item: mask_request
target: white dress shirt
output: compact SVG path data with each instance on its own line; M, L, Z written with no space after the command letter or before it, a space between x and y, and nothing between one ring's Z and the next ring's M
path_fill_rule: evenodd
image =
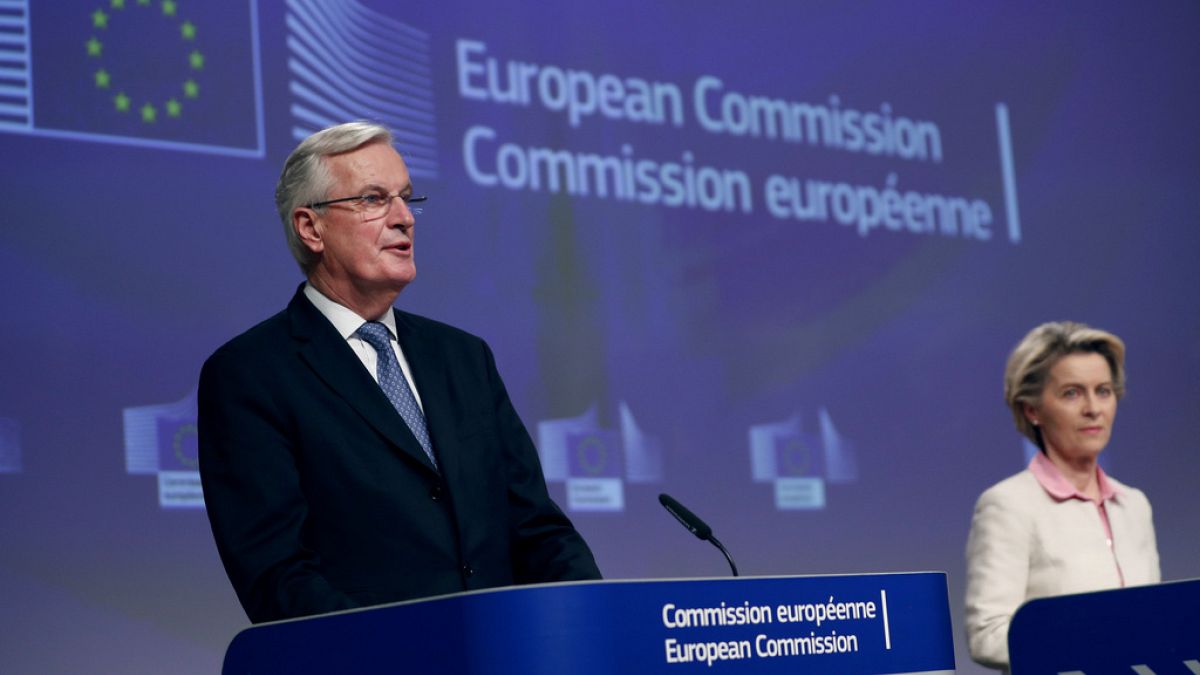
M405 378L422 412L424 412L421 398L413 379L409 364L398 342L396 334L395 314L390 308L383 316L372 319L365 319L346 307L330 299L318 290L310 283L305 283L304 294L330 322L353 350L373 378L378 382L377 365L377 355L373 347L356 335L356 331L368 320L378 321L389 329L390 342Z

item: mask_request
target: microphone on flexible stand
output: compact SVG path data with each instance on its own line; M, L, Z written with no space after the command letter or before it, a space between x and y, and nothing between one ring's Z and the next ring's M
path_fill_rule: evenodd
M658 498L664 508L670 513L683 525L698 538L704 541L709 541L722 552L731 568L733 577L739 576L735 563L725 548L715 536L713 536L711 527L672 497L662 492Z

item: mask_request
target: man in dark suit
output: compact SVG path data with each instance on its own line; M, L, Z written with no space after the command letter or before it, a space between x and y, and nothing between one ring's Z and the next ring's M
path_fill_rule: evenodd
M328 128L303 141L287 160L275 196L290 248L308 278L285 310L222 346L204 365L199 384L199 455L205 500L218 551L239 598L253 623L454 592L513 584L600 578L587 544L548 495L535 448L510 401L485 342L456 328L392 308L395 298L416 275L413 257L414 207L425 198L414 196L408 170L385 127L359 122Z

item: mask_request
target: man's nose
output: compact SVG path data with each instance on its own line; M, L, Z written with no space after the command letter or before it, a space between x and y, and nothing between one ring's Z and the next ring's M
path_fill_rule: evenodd
M398 196L392 196L389 205L389 210L386 217L394 224L406 229L415 225L415 217L411 208L405 200Z

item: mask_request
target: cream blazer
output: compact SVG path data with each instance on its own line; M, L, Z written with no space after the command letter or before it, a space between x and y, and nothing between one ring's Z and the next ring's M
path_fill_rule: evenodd
M1150 503L1143 492L1107 477L1116 489L1118 495L1105 503L1114 541L1110 552L1100 513L1093 502L1076 499L1057 501L1041 486L1031 471L1027 469L989 488L977 500L967 546L966 627L970 654L975 661L990 667L1008 669L1007 635L1012 615L1023 602L1034 598L1115 588L1121 586L1118 564L1127 586L1160 582L1161 577Z

